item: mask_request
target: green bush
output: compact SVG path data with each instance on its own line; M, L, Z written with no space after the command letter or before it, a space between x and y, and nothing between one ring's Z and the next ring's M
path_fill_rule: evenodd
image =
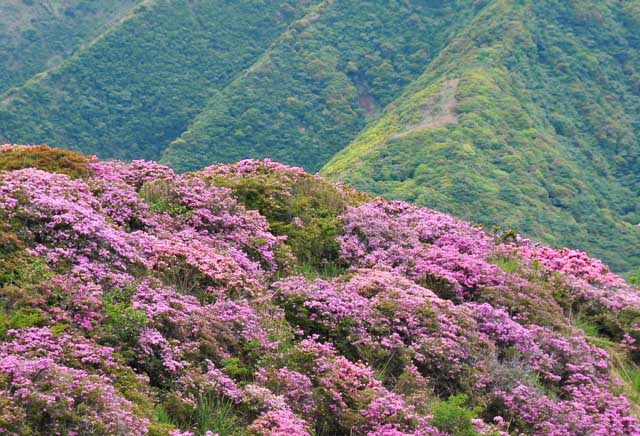
M436 402L431 405L431 409L433 417L431 424L442 431L446 432L452 436L480 436L474 430L472 423L472 419L476 418L481 410L478 408L467 408L468 398L465 394L459 394L450 397L445 401Z
M296 270L309 275L324 276L342 273L343 269L339 257L339 246L335 238L340 235L340 225L338 217L349 206L354 206L366 200L367 196L347 189L340 190L328 181L307 174L292 176L285 173L271 170L265 167L253 174L240 176L219 176L209 177L208 181L218 186L230 188L237 199L248 208L255 210L267 218L273 234L287 237L286 244L296 259Z
M53 173L59 173L66 174L73 178L83 178L89 176L89 171L88 164L90 160L87 156L76 152L45 146L34 146L26 148L22 147L14 147L8 150L0 151L0 170L8 171L31 167Z

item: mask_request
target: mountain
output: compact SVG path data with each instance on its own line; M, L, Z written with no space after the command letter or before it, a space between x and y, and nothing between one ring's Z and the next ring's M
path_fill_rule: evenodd
M181 170L192 170L201 167L202 162L230 162L247 157L268 157L316 171L371 121L376 119L382 109L398 97L404 87L417 77L446 43L447 39L465 24L475 12L471 1L453 2L349 1L324 1L290 26L253 66L241 74L219 94L214 94L206 108L196 117L188 129L165 150L161 161Z
M0 140L23 143L46 143L108 158L158 160L181 172L196 170L210 163L268 157L320 173L332 180L349 183L361 190L438 209L490 227L500 225L556 247L571 246L603 259L616 271L628 276L640 268L640 135L640 0L392 0L222 1L148 0L103 7L112 13L87 13L84 23L98 16L104 23L61 62L0 94ZM42 35L55 40L55 32L43 27ZM21 5L21 14L34 10Z
M186 129L190 121L203 107L215 89L223 87L241 71L250 66L269 45L305 7L306 1L269 1L151 0L141 2L122 20L103 33L88 46L53 70L9 91L0 97L0 136L16 141L32 143L45 142L107 157L132 158L158 158L165 143L174 139Z
M640 176L640 52L638 2L542 1L490 1L465 29L457 34L417 80L407 87L402 96L388 106L380 118L367 126L350 145L340 152L322 169L322 174L377 194L408 200L485 224L506 226L555 246L573 245L603 258L617 271L628 271L637 266L640 258Z
M640 291L606 269L602 262L572 249L554 249L524 240L512 232L489 233L480 227L439 212L398 201L379 199L268 159L216 165L183 175L152 161L102 161L75 152L41 146L0 145L0 433L18 435L280 436L421 436L598 435L625 436L639 434L640 376Z
M30 79L35 75L56 67L78 50L126 15L131 7L135 4L136 0L103 0L99 2L87 0L5 0L0 3L0 93L19 85Z

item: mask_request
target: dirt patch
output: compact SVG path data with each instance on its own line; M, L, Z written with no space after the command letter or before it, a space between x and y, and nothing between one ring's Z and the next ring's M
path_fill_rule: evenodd
M372 96L365 92L363 92L358 95L358 103L360 107L363 111L367 120L372 120L378 117L380 113L380 109L372 97Z
M423 120L417 124L408 126L402 131L392 136L392 138L397 138L402 137L414 132L429 129L442 128L457 123L458 119L455 109L457 103L456 94L460 80L456 78L445 81L437 94L427 99L423 113Z

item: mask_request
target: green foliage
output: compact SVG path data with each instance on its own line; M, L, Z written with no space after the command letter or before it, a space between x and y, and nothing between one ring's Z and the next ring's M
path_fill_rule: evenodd
M616 272L630 272L640 264L639 198L640 182L637 170L640 147L637 125L640 114L640 96L633 84L640 68L639 27L624 14L621 3L610 1L527 0L518 2L487 1L470 24L440 52L439 56L375 122L369 124L347 148L340 152L322 169L323 174L375 194L407 200L490 226L498 223L549 245L577 247L605 260Z
M206 162L230 162L249 157L258 158L269 157L282 162L302 166L311 171L317 170L397 97L405 86L418 76L430 61L434 59L449 37L467 21L473 11L471 1L443 2L438 3L395 0L350 0L341 2L321 1L287 29L251 68L209 99L207 106L193 121L185 132L163 154L163 161L182 170L196 169Z
M216 176L209 179L211 183L231 189L238 200L248 208L256 210L266 217L274 234L287 237L286 243L297 260L295 268L301 273L308 275L332 276L340 273L344 269L339 260L339 246L336 240L340 230L340 225L337 217L349 207L364 201L367 196L348 189L339 189L329 182L307 174L292 178L281 172L262 169L256 173L244 176Z
M640 368L636 365L629 362L619 368L618 373L620 378L624 384L626 397L635 405L640 405Z
M223 369L226 374L234 378L241 378L239 379L247 378L250 374L250 370L243 366L239 358L235 357L231 357L222 360Z
M149 204L149 208L152 212L160 214L167 213L172 216L185 215L189 214L190 211L189 208L183 205L171 202L164 198L162 198L157 201Z
M58 65L66 58L70 57L84 44L101 34L115 21L123 17L137 0L102 0L98 2L91 0L59 0L46 2L29 0L5 0L0 3L0 66L0 95L10 87L19 85L36 74Z
M513 258L499 258L496 263L497 266L504 271L508 273L512 273L516 271L519 267L519 264L517 260Z
M0 338L5 337L8 330L12 329L48 325L48 320L43 315L40 309L33 304L34 300L40 300L39 284L51 277L51 273L47 267L44 260L36 257L28 256L25 252L21 242L14 233L10 231L9 226L0 219Z
M190 428L195 430L197 436L204 436L207 431L211 431L215 434L222 436L239 436L244 434L243 429L246 425L241 416L230 400L211 395L202 395L198 399L193 409L186 407L183 402L170 400L156 409L156 415L158 422L168 426L179 425L183 428Z
M89 174L89 170L88 166L89 160L87 156L76 152L53 148L46 146L36 146L30 148L27 152L18 148L14 148L4 151L0 151L0 170L7 171L33 167L48 172L66 174L73 178L86 178Z
M46 326L46 319L41 315L40 310L36 308L23 307L8 313L0 312L0 338L6 337L7 331L11 329L15 329L42 326Z
M193 421L197 429L199 435L203 435L209 430L222 436L242 435L242 424L241 420L237 415L230 400L222 400L215 397L203 396L198 400L193 417Z
M104 303L105 318L103 322L103 327L104 341L109 344L116 345L125 345L133 346L137 343L137 339L140 331L147 325L147 319L145 313L134 309L124 303L115 304L109 303Z
M312 263L298 263L295 267L293 273L297 275L302 275L308 280L314 280L317 278L329 279L337 277L346 272L345 266L338 263L325 263L322 265L315 265Z
M476 436L479 434L474 431L471 420L477 417L481 410L478 408L467 408L468 398L465 394L459 394L450 397L445 401L436 402L431 405L431 409L433 417L431 423L437 428L453 436Z
M0 139L15 143L46 143L65 148L80 147L83 152L104 157L135 158L158 158L164 146L181 134L215 91L224 87L241 71L250 66L288 24L304 11L304 4L291 0L241 0L235 1L213 0L151 0L139 2L123 19L113 23L109 30L55 68L0 96Z
M576 327L581 328L579 329L583 330L585 336L590 337L595 337L599 336L600 332L600 327L596 324L589 320L584 318L578 318L574 323Z

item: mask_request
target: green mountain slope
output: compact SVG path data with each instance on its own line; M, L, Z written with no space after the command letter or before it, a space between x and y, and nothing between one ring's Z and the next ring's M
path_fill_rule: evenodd
M153 158L158 156L164 145L181 134L191 120L202 108L214 90L225 86L243 69L249 66L287 26L289 22L303 12L308 2L289 0L244 0L231 2L216 0L152 0L142 2L125 21L119 23L91 45L53 71L5 94L0 100L0 139L13 142L48 143L69 148L77 147L85 152L98 154L103 157L136 158Z
M0 4L0 94L13 86L19 85L36 74L56 66L75 51L83 44L95 37L127 13L137 1L133 0L3 0Z
M316 171L347 143L388 104L399 95L404 87L419 75L457 29L461 28L476 11L471 0L450 2L393 0L341 1L325 0L287 30L258 62L219 93L214 93L206 109L196 117L188 130L170 146L163 156L163 161L181 170L200 168L203 162L232 161L248 157L268 157Z
M628 271L640 264L640 178L637 171L640 152L639 23L637 2L597 1L516 1L498 0L489 3L473 22L446 47L416 82L344 150L336 155L321 172L326 175L375 193L409 200L486 224L501 223L550 244L575 246L606 259L617 271Z
M498 223L551 245L577 247L607 261L618 272L629 272L640 265L640 0L238 0L144 0L112 0L100 3L84 0L8 1L0 5L0 38L15 38L0 46L0 73L12 79L2 81L0 100L0 142L47 143L109 158L157 158L181 171L197 169L213 162L267 157L315 171L373 193L408 200L489 225ZM70 34L63 46L59 36Z

